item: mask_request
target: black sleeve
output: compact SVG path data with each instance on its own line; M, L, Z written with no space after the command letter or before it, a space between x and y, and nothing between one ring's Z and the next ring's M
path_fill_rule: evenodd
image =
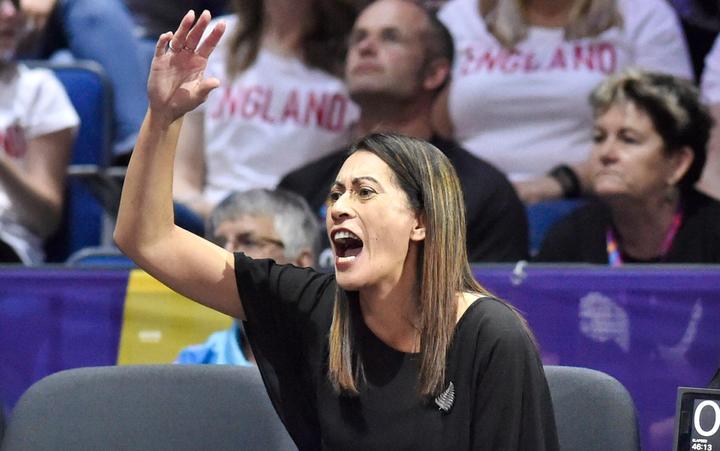
M238 252L235 256L235 270L239 293L246 317L245 329L268 393L280 417L300 450L319 449L319 425L316 412L313 368L319 364L320 354L331 320L334 295L334 276L320 273L308 268L300 268L290 265L277 265L271 260L253 260Z
M494 301L487 301L492 313L487 318L478 339L482 357L476 380L477 387L472 423L471 449L493 451L557 451L559 447L551 399L542 364L532 339L517 317L509 308Z

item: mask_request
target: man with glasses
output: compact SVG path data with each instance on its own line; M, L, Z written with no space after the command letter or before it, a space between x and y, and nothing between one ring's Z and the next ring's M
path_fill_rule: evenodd
M282 264L291 264L304 267L314 266L320 242L320 228L317 220L305 201L300 196L282 189L273 190L257 189L231 194L212 210L207 227L209 239L229 251L241 252L255 259L268 258ZM228 364L251 365L255 362L252 351L245 337L241 324L235 321L230 329L213 333L204 344L190 346L182 350L178 356L177 363L203 364Z

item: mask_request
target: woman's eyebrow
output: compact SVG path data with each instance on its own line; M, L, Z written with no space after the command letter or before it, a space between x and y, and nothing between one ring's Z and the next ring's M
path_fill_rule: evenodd
M371 176L359 176L361 177L356 177L352 179L352 183L354 184L358 184L363 181L369 181L374 183L378 185L381 185L379 181L373 177Z

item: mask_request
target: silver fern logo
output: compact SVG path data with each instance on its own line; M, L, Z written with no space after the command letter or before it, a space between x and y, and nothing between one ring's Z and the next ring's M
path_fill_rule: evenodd
M452 381L450 381L448 386L441 394L436 397L434 401L438 408L445 413L448 413L451 409L454 403L455 395L454 385Z

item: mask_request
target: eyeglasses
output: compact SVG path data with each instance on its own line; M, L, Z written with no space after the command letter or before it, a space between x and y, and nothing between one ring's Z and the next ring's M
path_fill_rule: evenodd
M270 247L276 247L284 250L284 243L280 240L274 238L246 233L241 234L237 234L232 241L232 248L235 250L244 250L248 251L259 250L264 250ZM216 237L216 243L224 247L227 243L224 237Z

